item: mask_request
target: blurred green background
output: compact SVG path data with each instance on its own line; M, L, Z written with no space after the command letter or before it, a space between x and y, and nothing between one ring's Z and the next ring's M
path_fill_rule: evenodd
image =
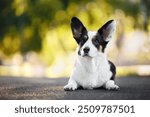
M111 19L115 19L117 22L117 28L116 33L113 39L109 44L107 50L108 54L108 58L114 62L118 67L117 71L117 76L136 75L150 75L150 7L150 0L1 0L0 3L0 76L20 76L51 77L60 77L69 76L72 69L75 57L75 50L77 46L75 41L72 36L70 28L70 20L73 16L77 16L84 24L89 30L96 30L100 28L105 22Z

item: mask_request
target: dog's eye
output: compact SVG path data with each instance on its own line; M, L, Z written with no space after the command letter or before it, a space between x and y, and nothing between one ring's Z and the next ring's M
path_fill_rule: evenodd
M82 36L85 38L83 39L88 39L88 36L86 35Z
M100 42L96 39L95 39L91 41L94 43L92 44L98 45L99 43Z

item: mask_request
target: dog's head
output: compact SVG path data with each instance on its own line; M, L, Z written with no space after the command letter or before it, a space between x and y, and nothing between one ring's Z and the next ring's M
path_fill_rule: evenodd
M87 31L87 30L80 20L78 18L74 17L71 20L71 27L74 39L75 39L78 45L78 55L82 56L83 57L92 57L92 58L96 56L99 52L104 53L105 51L106 46L107 44L111 39L116 27L116 22L113 20L111 20L106 23L96 32L91 31Z

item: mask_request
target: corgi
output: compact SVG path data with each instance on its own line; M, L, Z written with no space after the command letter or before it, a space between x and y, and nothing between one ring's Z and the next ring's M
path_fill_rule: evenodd
M115 84L116 67L115 66L111 61L107 60L106 52L105 52L107 44L111 40L116 28L116 24L115 20L111 20L106 23L100 28L96 31L88 31L81 21L76 17L71 18L71 28L73 36L78 46L76 50L76 58L73 70L67 85L64 86L64 90L69 91L73 91L79 88L79 87L83 87L83 89L92 89L96 88L103 87L108 90L118 90L119 86Z

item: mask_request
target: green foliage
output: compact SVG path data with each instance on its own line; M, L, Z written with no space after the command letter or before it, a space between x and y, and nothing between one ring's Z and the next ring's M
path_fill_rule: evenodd
M107 20L111 18L115 18L116 13L122 20L123 24L128 23L132 25L125 25L125 29L129 30L133 28L137 25L136 27L142 27L143 23L139 22L140 18L141 8L143 8L140 4L144 5L144 11L146 11L147 20L143 20L147 22L145 29L147 29L148 25L149 13L147 13L149 8L147 5L148 0L142 1L139 0L134 2L131 0L125 1L127 0L1 0L0 7L0 53L6 56L12 55L17 52L21 53L23 55L31 51L39 52L42 59L51 61L47 63L52 63L56 57L64 55L69 51L74 50L76 46L75 41L72 41L72 37L69 24L72 16L78 16L90 29L94 30L98 28ZM118 10L121 15L119 16L117 13ZM55 52L57 49L57 56Z

